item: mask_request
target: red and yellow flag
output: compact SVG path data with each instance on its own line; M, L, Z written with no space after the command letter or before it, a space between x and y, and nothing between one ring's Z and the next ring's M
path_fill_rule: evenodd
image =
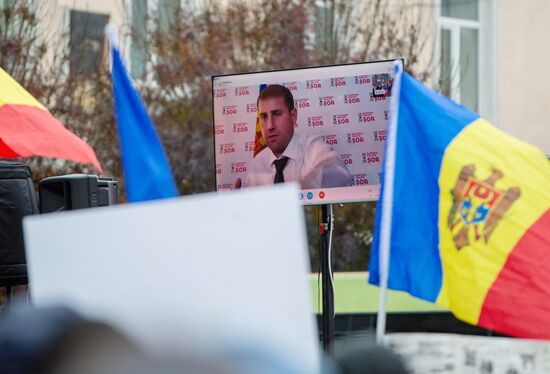
M0 67L0 157L11 158L34 156L39 156L61 158L87 164L92 164L102 173L102 169L92 148L82 140L64 127L55 117L29 93Z

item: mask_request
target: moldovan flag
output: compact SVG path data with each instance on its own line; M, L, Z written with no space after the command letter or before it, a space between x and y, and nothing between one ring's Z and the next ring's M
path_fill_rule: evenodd
M469 323L517 337L550 339L550 163L539 150L502 132L475 113L430 90L401 69L395 76L396 99L392 97L392 115L397 115L388 132L387 151L391 150L391 142L395 142L393 157L386 153L384 164L384 178L377 213L375 232L370 263L370 283L381 284L383 274L388 274L388 287L406 292L450 309L456 317ZM386 257L383 248L389 248L389 261L378 262ZM385 204L389 214L382 217Z
M92 148L62 125L55 117L30 94L0 67L0 157L11 158L34 156L39 156L61 158L87 164L93 164L102 174L102 169Z
M255 136L253 148L253 158L267 146L266 142L261 132L261 124L260 119L259 104L256 109L257 110L255 130ZM265 84L261 84L259 88L259 89L260 94L267 85Z

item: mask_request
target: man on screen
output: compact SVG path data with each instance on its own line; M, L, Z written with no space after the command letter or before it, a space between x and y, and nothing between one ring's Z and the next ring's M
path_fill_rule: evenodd
M260 93L257 102L262 136L265 140L267 146L253 158L247 178L246 186L255 186L294 181L299 182L302 189L309 189L348 186L352 186L352 178L345 164L334 149L323 140L320 136L304 137L299 136L294 130L298 115L297 110L294 106L294 99L289 89L281 85L274 84L266 86Z

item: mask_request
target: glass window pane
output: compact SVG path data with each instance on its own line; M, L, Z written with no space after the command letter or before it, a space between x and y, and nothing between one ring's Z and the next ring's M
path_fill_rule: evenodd
M18 5L14 3L14 0L0 0L0 33L3 33L2 37L10 39L14 37L15 34L19 34L15 31L19 30L18 23L21 19L21 15L17 16L12 14L12 17L6 18L3 13L4 8L17 12L21 10L20 8L24 9L29 5L23 4Z
M160 29L164 32L168 32L171 25L174 21L174 17L176 13L176 11L180 6L180 0L159 0L159 17Z
M461 28L460 45L460 93L461 103L472 110L478 112L479 110L478 106L479 102L478 95L479 76L478 71L479 67L478 60L478 30L475 29Z
M100 66L102 49L104 38L104 28L108 20L108 15L81 11L70 10L70 35L69 39L70 61L70 71L71 75L89 76L97 72Z
M446 29L441 29L441 45L440 54L441 58L440 77L440 90L443 95L447 96L451 96L451 73L452 69L451 62L451 31Z
M441 15L445 17L460 18L470 20L478 20L478 0L441 0Z
M130 53L131 69L131 74L134 78L138 78L144 75L146 57L145 54L145 42L147 29L146 25L147 13L147 0L132 0L132 40Z

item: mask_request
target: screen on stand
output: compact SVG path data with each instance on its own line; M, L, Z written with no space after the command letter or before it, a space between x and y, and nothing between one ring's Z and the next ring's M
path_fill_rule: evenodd
M300 184L300 200L307 205L369 201L378 200L381 178L381 168L389 117L389 108L393 76L393 61L373 62L217 76L212 76L216 186L217 192L272 184L281 181L294 181Z

